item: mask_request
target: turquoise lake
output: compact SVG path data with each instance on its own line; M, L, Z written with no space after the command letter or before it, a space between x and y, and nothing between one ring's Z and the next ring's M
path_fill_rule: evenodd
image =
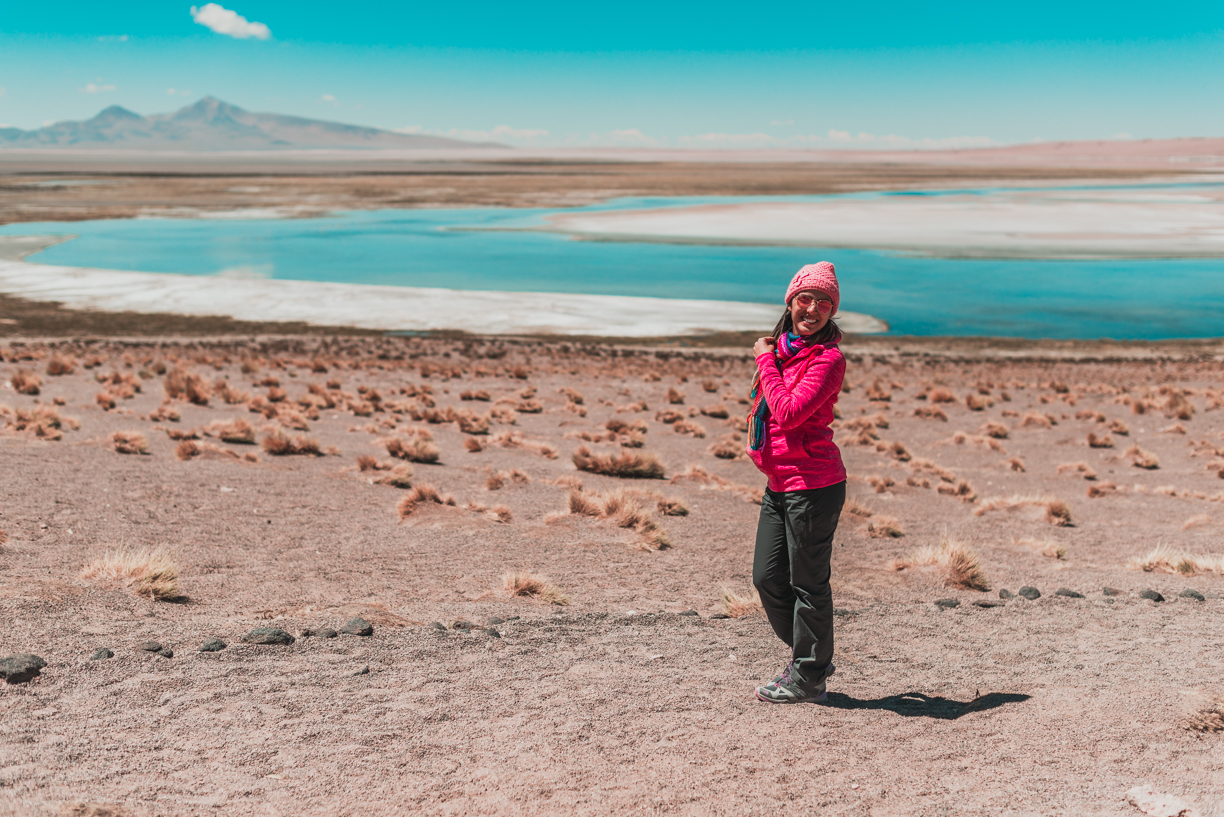
M1224 261L1211 259L1110 261L950 260L863 250L576 241L559 234L525 230L559 210L474 208L355 211L308 219L144 219L12 224L0 228L0 235L69 234L80 236L29 257L36 263L196 275L257 275L281 279L368 284L776 302L797 267L821 259L837 264L844 309L873 315L889 323L893 334L1065 338L1188 338L1224 336ZM595 210L673 206L751 200L742 198L623 199L586 209Z

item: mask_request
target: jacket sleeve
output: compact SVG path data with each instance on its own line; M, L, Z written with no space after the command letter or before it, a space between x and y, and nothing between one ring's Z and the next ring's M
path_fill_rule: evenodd
M788 390L770 352L757 357L756 361L760 376L761 387L771 416L783 430L791 430L803 424L817 409L840 391L846 366L844 357L839 353L822 356L810 362L804 377L795 385L794 391Z

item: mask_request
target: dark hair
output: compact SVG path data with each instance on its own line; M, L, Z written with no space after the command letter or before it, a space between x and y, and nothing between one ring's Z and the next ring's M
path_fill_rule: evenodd
M813 338L814 342L824 345L840 342L844 334L830 316L824 327L823 327L814 334ZM793 331L793 321L790 309L788 305L775 327L771 335L776 342L784 333Z

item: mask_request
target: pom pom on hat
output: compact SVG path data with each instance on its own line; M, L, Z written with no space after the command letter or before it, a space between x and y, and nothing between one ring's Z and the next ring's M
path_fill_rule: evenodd
M832 309L830 316L835 315L839 307L839 287L833 263L822 261L815 264L805 265L796 273L787 289L784 303L789 306L791 300L797 293L809 290L819 290L829 295L832 301Z

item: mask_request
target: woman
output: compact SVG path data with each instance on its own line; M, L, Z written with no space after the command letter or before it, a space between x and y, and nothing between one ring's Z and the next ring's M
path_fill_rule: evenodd
M759 700L774 703L823 702L826 698L826 678L833 673L833 608L829 581L832 542L845 498L846 472L830 429L845 370L845 360L837 346L842 334L832 319L839 305L839 288L833 264L824 261L801 268L785 291L787 308L771 336L760 338L753 347L757 369L751 394L752 408L748 418L748 455L768 478L757 533L752 577L773 630L791 648L792 660L775 680L755 690Z

